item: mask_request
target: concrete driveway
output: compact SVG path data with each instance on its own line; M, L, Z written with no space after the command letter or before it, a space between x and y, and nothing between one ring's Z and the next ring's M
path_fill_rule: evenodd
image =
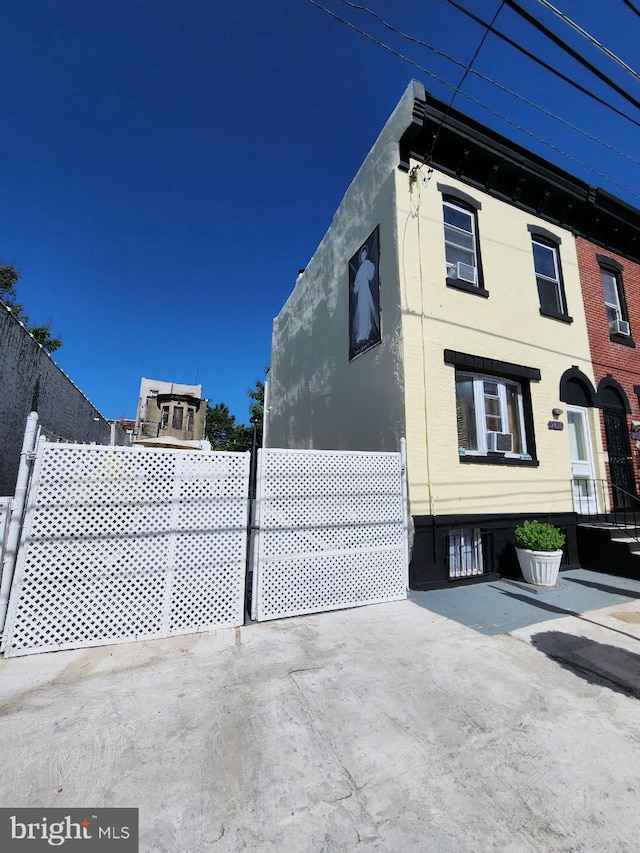
M607 609L528 626L508 634L488 636L407 601L267 623L174 639L8 659L0 662L1 732L0 803L5 806L124 806L140 808L141 851L175 853L209 851L295 853L341 851L434 852L638 851L640 847L640 656L639 601L633 600ZM559 641L563 651L560 661L553 653Z

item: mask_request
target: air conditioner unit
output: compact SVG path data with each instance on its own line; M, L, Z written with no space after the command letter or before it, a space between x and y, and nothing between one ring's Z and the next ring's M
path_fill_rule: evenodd
M491 432L487 432L487 451L512 452L513 448L513 434L507 433Z
M476 268L470 264L463 264L461 260L457 262L455 275L452 278L458 278L462 281L467 281L472 284L476 284Z
M629 322L619 319L614 322L614 332L626 336L630 336L630 327Z

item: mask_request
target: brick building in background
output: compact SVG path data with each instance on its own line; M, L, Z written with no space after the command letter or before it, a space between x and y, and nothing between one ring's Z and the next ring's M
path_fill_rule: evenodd
M628 495L636 495L640 474L640 350L636 347L640 337L640 213L628 210L625 222L635 225L638 237L627 242L625 255L609 251L580 236L575 239L595 382L593 405L600 409L600 422L605 464L614 506L623 507L632 504Z

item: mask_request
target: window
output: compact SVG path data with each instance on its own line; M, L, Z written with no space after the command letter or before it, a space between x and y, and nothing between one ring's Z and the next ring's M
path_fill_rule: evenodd
M606 314L611 336L630 337L630 328L627 315L620 271L612 266L600 267L600 269Z
M464 208L450 201L444 200L443 207L446 264L446 278L466 282L472 285L477 285L479 279L477 257L475 212Z
M454 579L475 576L483 573L483 560L481 531L477 528L461 528L448 531L448 569L449 579Z
M183 418L183 413L184 411L182 407L175 407L173 413L172 428L178 430L182 430Z
M540 302L540 312L549 316L566 316L567 312L564 297L560 266L558 247L542 241L534 237L532 241L535 272Z
M187 412L186 426L185 428L187 432L193 432L194 424L194 417L195 411L193 408L189 408Z
M166 429L168 425L169 415L169 406L163 406L161 416L161 428Z
M520 383L499 377L456 372L456 410L458 443L461 455L471 454L482 455L496 454L513 457L528 457L527 451L522 388Z

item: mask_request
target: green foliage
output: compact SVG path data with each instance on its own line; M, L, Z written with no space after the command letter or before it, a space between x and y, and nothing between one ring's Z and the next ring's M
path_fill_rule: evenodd
M254 419L251 426L236 423L236 417L230 413L227 404L219 403L213 406L208 406L206 418L205 436L211 443L213 450L243 452L251 449L253 433L253 423L255 421L257 445L262 446L262 433L264 402L264 383L257 379L254 386L248 390L248 396L251 401L249 408L250 418Z
M35 340L42 345L44 349L51 353L58 349L62 344L62 340L59 338L51 338L50 329L48 325L42 325L40 326L32 326L28 328Z
M0 298L16 318L20 320L37 341L50 353L56 350L63 344L61 339L51 337L49 324L34 326L30 325L29 317L25 312L23 306L17 302L17 296L16 285L20 277L20 273L14 264L4 265L0 264Z
M545 552L552 552L561 550L565 540L564 534L554 525L533 520L534 521L526 521L515 529L515 539L517 548Z
M236 424L235 416L230 414L227 404L219 403L214 406L208 406L206 417L205 436L211 443L213 450L237 451L249 449L244 446L243 436L240 430L247 430L245 426Z

